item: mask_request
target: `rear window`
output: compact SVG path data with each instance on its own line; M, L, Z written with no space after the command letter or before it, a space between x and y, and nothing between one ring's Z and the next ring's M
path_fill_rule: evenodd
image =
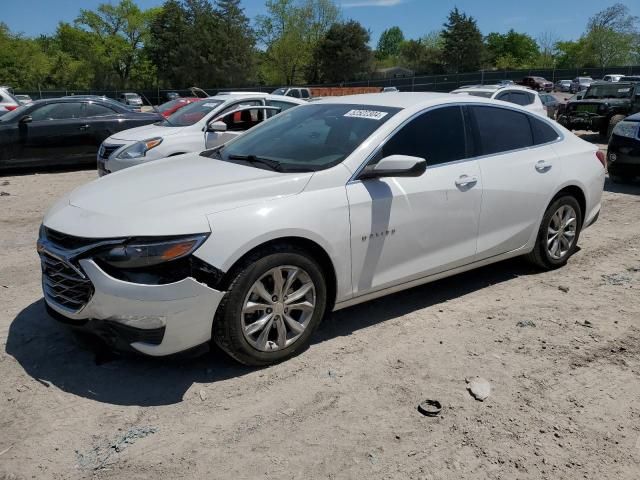
M533 137L534 145L539 145L555 141L559 138L559 133L547 123L531 116L529 116Z

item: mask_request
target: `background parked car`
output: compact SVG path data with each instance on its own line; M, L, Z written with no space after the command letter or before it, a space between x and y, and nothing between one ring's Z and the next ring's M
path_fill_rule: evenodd
M139 111L140 111L143 104L142 98L136 93L127 92L120 94L119 101L124 104L129 106L134 107Z
M612 131L608 146L608 170L610 179L614 182L621 183L629 181L636 177L640 177L640 113L628 117L616 124Z
M289 96L294 98L309 99L312 97L310 89L301 87L285 87L274 90L271 95L278 95Z
M552 119L556 119L556 114L559 104L558 100L554 95L547 93L540 93L539 95L540 99L544 106L547 112L548 117Z
M602 80L604 81L613 82L619 82L622 77L623 79L624 75L620 74L608 74L604 76Z
M100 149L97 160L99 175L103 175L132 166L166 157L213 148L241 134L274 114L302 104L307 104L304 100L258 93L254 94L227 94L201 99L182 108L162 122L155 124L120 132L106 139Z
M398 88L394 86L389 86L391 87L384 87L382 91L382 93L392 93L399 92L399 90Z
M530 89L525 87L517 86L509 86L505 87L498 85L480 85L482 86L466 87L455 90L450 93L463 94L504 101L522 106L529 110L546 116L547 112L538 94Z
M178 97L157 107L157 110L163 117L167 118L181 108L194 102L202 100L201 98L195 97L188 97L184 98Z
M553 89L553 83L549 81L542 77L533 76L523 77L522 82L518 82L518 84L523 86L528 87L537 91L544 91L551 92Z
M593 83L586 91L582 100L569 102L563 114L558 117L558 121L569 130L586 130L598 132L602 137L608 138L617 123L623 120L626 116L640 111L640 99L639 95L640 82L625 82L621 81L616 83L599 81Z
M31 105L24 105L0 117L0 169L35 166L94 162L98 147L104 139L118 131L159 121L162 117L155 113L134 113L116 102L112 101L64 98L34 101Z
M0 86L0 115L4 114L10 111L14 110L21 105L20 101L11 93L10 87Z
M580 91L585 90L590 86L593 81L592 77L576 77L571 83L570 89L570 93L575 93Z
M172 91L170 92L166 92L165 95L166 100L169 101L174 100L181 97L181 96L178 92Z
M24 105L29 104L33 102L32 98L28 95L24 94L19 94L21 95L15 95L15 98L19 101L21 105Z
M572 81L570 80L561 80L557 81L554 87L554 91L559 92L569 92L571 88L571 85Z
M581 100L586 92L586 90L582 90L584 91L578 92L572 96L570 98L563 101L559 102L559 104L556 111L556 118L557 118L562 114L563 114L565 110L568 103L574 101Z

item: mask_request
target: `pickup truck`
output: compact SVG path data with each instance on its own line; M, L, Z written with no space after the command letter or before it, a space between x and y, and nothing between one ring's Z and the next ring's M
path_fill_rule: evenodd
M532 89L538 91L542 91L551 92L553 89L553 83L549 81L542 77L532 76L527 76L522 79L518 84Z

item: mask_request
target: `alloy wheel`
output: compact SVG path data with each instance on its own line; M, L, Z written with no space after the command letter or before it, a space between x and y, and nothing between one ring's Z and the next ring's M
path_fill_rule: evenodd
M561 205L551 218L547 232L547 241L546 245L547 251L550 257L555 260L560 260L564 258L572 248L575 241L577 230L577 214L573 207L569 205Z
M293 344L303 333L307 327L313 315L316 305L316 291L314 283L308 273L300 267L287 265L273 268L260 277L251 287L245 299L241 313L243 334L249 343L258 350L267 352L281 350Z

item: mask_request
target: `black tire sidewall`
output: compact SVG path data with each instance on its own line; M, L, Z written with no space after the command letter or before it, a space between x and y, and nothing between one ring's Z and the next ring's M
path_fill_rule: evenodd
M572 196L562 196L555 199L546 211L540 228L536 246L542 259L548 268L553 269L561 267L565 265L569 259L576 251L583 223L583 212L577 200ZM573 243L568 253L562 259L555 259L550 256L546 246L548 229L553 215L562 205L569 205L575 210L577 217L577 222L576 235Z
M283 252L281 253L267 253L261 258L252 263L239 273L227 294L229 297L225 303L223 311L216 315L216 321L224 323L224 328L228 335L226 348L216 340L218 344L226 350L235 358L243 363L251 365L266 365L276 363L289 358L308 346L309 340L321 321L324 315L327 303L327 289L323 271L317 262L303 252ZM299 267L305 270L314 283L316 296L316 309L306 329L298 340L284 349L271 352L263 352L258 350L249 343L245 337L243 332L241 312L243 307L243 303L249 290L260 277L273 268L284 265L289 265Z

